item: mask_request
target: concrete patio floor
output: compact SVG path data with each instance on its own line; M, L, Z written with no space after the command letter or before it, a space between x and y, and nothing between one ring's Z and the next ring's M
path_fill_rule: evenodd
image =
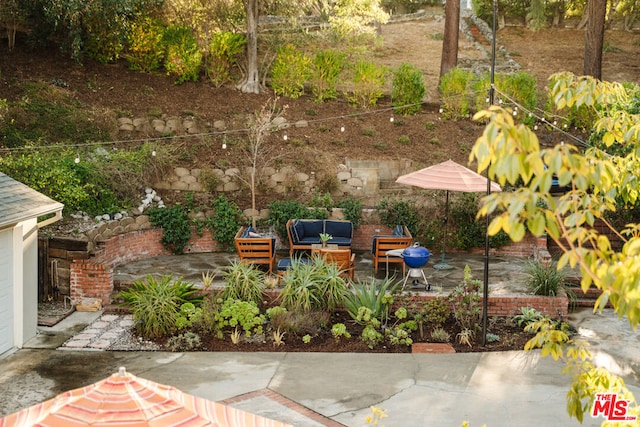
M235 253L218 252L177 255L167 255L135 261L117 266L114 270L114 283L130 283L149 274L158 275L171 275L196 284L202 283L202 274L208 272L215 273L214 284L222 284L224 268L239 259ZM445 262L454 268L445 270L437 269L433 266L442 262L441 255L433 255L423 270L433 292L449 292L463 280L465 266L469 266L474 278L482 281L484 272L484 255L461 253L445 255ZM522 294L528 292L523 280L527 277L524 271L527 259L510 256L500 256L490 255L489 260L489 287L491 295ZM357 281L383 280L387 273L384 264L380 267L378 273L374 274L373 261L369 252L356 252L356 265L355 276ZM426 288L420 275L418 286L412 286L414 278L408 278L406 290L418 292L426 292ZM401 264L389 264L389 275L395 275L398 280L404 280ZM288 257L288 253L278 253L277 259Z

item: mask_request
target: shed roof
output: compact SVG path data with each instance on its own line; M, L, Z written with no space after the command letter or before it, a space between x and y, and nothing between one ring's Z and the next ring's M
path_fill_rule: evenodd
M55 201L24 184L13 179L5 174L0 172L0 229L20 223L19 222L59 212L64 208L63 204Z

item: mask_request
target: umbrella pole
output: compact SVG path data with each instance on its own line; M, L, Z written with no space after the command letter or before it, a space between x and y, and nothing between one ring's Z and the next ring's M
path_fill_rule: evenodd
M442 243L442 247L441 264L435 264L434 267L435 269L444 270L453 269L453 267L445 262L445 249L447 234L447 229L449 209L449 192L450 191L446 190L445 213L444 229L444 233Z

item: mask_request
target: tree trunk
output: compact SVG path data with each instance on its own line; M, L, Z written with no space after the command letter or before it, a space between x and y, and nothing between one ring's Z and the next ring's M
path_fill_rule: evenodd
M443 38L443 44L441 60L440 77L441 78L449 71L457 65L459 32L460 10L460 0L447 0L445 6L445 24Z
M244 4L247 22L247 68L245 78L236 87L245 93L260 93L260 88L257 49L258 19L259 19L258 0L245 0Z
M606 0L589 0L587 8L588 20L585 33L585 47L583 73L585 75L593 76L594 78L601 79L602 69L602 58L604 38L604 29L606 13Z

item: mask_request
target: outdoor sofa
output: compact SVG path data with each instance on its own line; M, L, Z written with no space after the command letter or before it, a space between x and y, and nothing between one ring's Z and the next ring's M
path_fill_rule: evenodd
M321 244L320 234L325 233L331 235L331 239L326 243L350 248L353 236L353 225L350 221L340 220L298 219L290 219L286 225L289 242L289 252L292 257L297 250L311 250L313 244Z

